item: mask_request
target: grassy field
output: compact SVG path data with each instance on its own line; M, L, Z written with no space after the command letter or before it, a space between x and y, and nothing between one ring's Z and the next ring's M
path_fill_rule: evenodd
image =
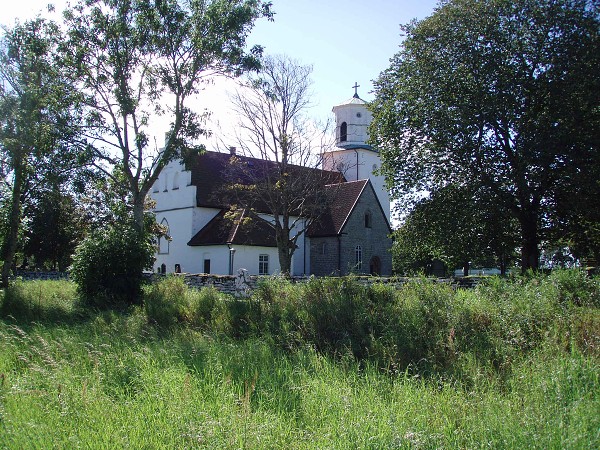
M396 292L380 286L365 289L350 279L313 281L307 286L293 286L277 279L264 284L250 300L234 300L212 291L189 291L175 279L146 290L145 306L118 312L86 310L79 306L74 286L67 282L19 282L5 293L0 313L0 448L161 448L290 449L485 448L587 449L600 447L600 292L598 280L586 280L578 274L564 273L553 277L491 282L473 291L458 291L421 280Z

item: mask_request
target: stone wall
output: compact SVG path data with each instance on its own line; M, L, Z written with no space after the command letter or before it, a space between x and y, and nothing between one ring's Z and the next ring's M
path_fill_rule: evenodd
M340 268L342 276L349 273L370 274L370 263L373 257L379 258L381 265L379 273L388 276L392 273L392 256L390 250L392 246L392 240L388 236L390 231L385 217L381 210L373 189L367 186L347 221L340 238L342 247L340 254ZM356 246L360 246L362 253L362 267L356 267ZM365 216L368 212L371 217L371 222L368 228L365 223Z
M149 273L148 276L152 282L157 281L166 276L177 276L184 277L185 284L191 287L199 289L205 287L213 287L219 291L225 293L239 296L248 294L255 289L261 280L269 279L271 277L265 276L251 276L244 274L240 274L233 276L226 275L194 274L187 273L163 275L155 273ZM353 278L356 282L366 286L379 283L399 287L411 280L411 278L391 277L361 276L357 276ZM64 272L32 272L19 271L16 275L24 280L51 280L68 279L68 273ZM480 278L440 278L436 280L439 283L446 283L458 287L470 288L476 285L480 280ZM310 277L291 277L291 283L300 283L308 281Z
M16 274L16 278L20 278L27 281L32 280L58 280L69 279L69 275L67 272L51 271L26 271L18 270Z

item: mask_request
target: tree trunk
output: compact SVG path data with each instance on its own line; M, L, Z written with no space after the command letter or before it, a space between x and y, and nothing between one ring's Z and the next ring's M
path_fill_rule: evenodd
M537 223L537 217L535 213L528 213L521 216L520 220L522 241L521 252L521 267L523 273L530 269L535 270L539 269L539 239Z
M3 263L1 283L4 288L8 287L8 282L15 259L19 230L21 223L21 198L23 181L24 177L22 164L19 159L15 164L14 183L12 192L10 212L8 231L5 240L2 257Z
M280 268L282 275L286 277L289 277L291 273L291 257L290 253L287 249L279 247L278 249Z
M276 241L278 248L278 252L281 275L288 277L291 275L291 261L294 249L290 247L289 236L290 232L284 228L278 228L276 231Z
M133 206L132 204L133 211L133 215L134 225L141 234L144 230L144 215L145 197L142 193L138 193L133 195Z
M501 276L505 276L506 274L507 267L506 258L504 254L502 254L499 259L500 273Z

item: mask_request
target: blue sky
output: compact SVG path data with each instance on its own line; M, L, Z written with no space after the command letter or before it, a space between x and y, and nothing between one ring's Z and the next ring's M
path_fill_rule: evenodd
M323 120L331 116L331 108L352 96L354 91L352 87L356 81L360 86L358 93L366 101L372 100L372 80L388 67L390 58L397 52L400 41L399 24L407 23L414 18L422 19L432 14L438 0L274 0L275 22L258 21L250 37L249 44L262 44L267 54L285 54L305 65L313 65L313 102L316 106L309 112L313 117ZM32 17L41 11L45 16L47 3L54 3L60 12L66 4L67 0L5 0L0 10L0 24L11 25L16 18L24 19ZM227 120L226 99L216 86L215 92L207 92L201 100L202 106L215 111L214 115L217 122Z

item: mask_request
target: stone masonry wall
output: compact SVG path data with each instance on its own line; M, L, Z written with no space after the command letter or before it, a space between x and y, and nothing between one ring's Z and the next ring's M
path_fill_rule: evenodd
M191 274L187 273L163 275L154 273L147 275L152 282L160 280L163 276L180 276L184 277L184 281L188 286L199 289L206 287L213 287L221 292L233 295L240 295L239 276L225 276L205 274ZM354 278L359 283L366 286L379 283L383 284L392 285L398 288L412 279L410 278L366 276L359 276ZM68 279L68 274L63 272L19 272L18 276L25 280L49 280ZM457 279L437 279L437 282L451 284L458 287L472 287L478 283L480 279L474 278ZM246 276L245 281L248 293L255 289L260 281L271 277L259 276ZM300 283L308 281L310 277L294 277L290 280L294 283Z

